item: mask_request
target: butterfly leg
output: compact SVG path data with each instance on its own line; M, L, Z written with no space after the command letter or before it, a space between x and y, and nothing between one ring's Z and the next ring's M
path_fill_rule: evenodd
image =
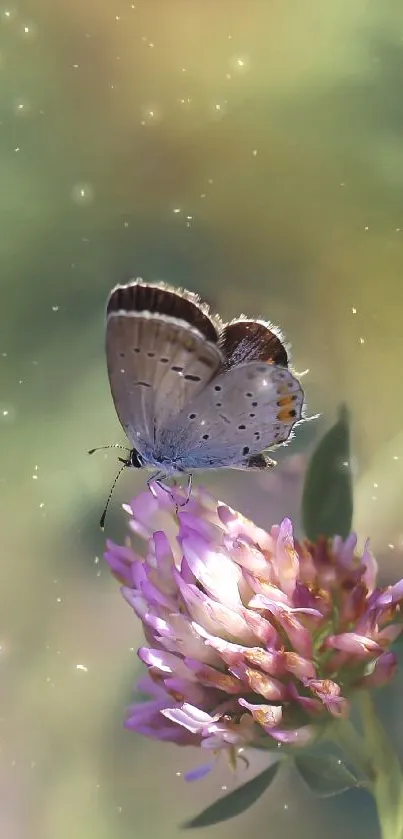
M180 503L178 501L177 506L178 507L183 507L187 505L190 499L192 489L193 477L192 473L188 473L188 478L186 490L186 495L184 501Z
M176 507L176 514L180 508L185 507L189 501L191 493L193 478L192 473L189 473L187 483L185 499L183 501L179 501L175 498L174 489L166 486L163 482L167 476L164 472L158 472L151 476L147 481L147 485L151 493L155 496L155 492L153 489L152 484L156 484L161 490L169 494Z
M153 489L152 484L155 483L160 489L169 494L171 494L171 490L162 483L167 477L164 472L161 471L156 473L147 479L147 484L148 488L153 496L156 497L155 491Z

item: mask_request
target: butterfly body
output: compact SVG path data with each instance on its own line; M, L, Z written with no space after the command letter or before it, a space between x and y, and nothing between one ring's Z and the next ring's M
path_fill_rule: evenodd
M288 355L284 343L271 324L242 317L226 325L190 292L177 290L163 284L149 284L137 279L125 286L118 286L111 292L107 308L106 353L111 392L119 419L133 447L128 465L155 469L166 477L199 470L225 468L262 469L272 464L265 451L288 440L294 426L302 417L304 396L300 383L288 368Z

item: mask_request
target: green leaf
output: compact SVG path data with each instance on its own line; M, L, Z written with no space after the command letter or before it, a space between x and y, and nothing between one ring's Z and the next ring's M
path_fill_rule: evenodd
M346 538L350 532L353 514L353 499L350 460L350 443L349 420L347 408L343 405L339 410L339 418L322 439L314 452L308 467L304 486L302 504L302 518L306 537L315 542L319 536L332 537L336 535Z
M361 785L358 779L339 759L334 756L311 756L305 755L294 758L294 763L302 779L312 793L319 797L327 797L339 794L347 790Z
M273 781L277 773L279 766L279 762L277 762L242 786L234 790L211 805L192 819L182 825L183 828L196 828L209 826L232 818L240 814L254 804L270 785Z

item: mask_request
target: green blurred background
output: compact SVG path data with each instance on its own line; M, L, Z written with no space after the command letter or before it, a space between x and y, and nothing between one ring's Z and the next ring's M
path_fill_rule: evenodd
M186 785L180 773L201 761L197 753L149 742L123 730L122 719L138 670L136 650L142 639L137 623L102 562L104 539L97 525L116 467L115 452L88 459L86 449L110 441L124 441L109 394L103 346L105 299L112 286L133 276L163 280L201 292L227 318L244 311L279 323L292 344L294 367L303 372L309 411L323 413L321 420L301 428L275 473L266 477L229 473L205 476L206 486L267 526L286 512L298 518L303 468L315 439L334 420L337 404L347 400L353 418L356 524L361 541L369 534L386 581L402 576L403 392L401 369L403 349L403 10L401 2L306 0L80 0L12 0L0 10L0 248L1 267L0 344L1 511L2 529L0 729L0 835L12 839L118 839L179 836L177 824L217 797L232 778L221 768L199 784ZM296 778L281 780L252 811L208 833L213 836L271 835L376 838L373 804L360 792L315 804ZM144 487L145 475L126 473L118 487L107 523L108 535L123 540L126 520L119 504ZM380 699L391 735L400 739L401 678ZM264 764L252 758L253 770Z

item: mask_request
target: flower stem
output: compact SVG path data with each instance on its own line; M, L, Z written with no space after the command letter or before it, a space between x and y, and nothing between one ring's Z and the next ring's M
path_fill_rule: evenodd
M365 738L371 758L371 790L376 803L381 830L382 839L403 839L403 774L399 759L379 719L369 693L363 691L360 695L359 703Z
M358 703L364 733L361 735L350 720L340 720L333 726L332 739L344 752L353 765L363 777L363 784L373 796L377 809L382 839L403 839L403 779L402 768L395 752L378 717L369 693L364 691L359 694Z

